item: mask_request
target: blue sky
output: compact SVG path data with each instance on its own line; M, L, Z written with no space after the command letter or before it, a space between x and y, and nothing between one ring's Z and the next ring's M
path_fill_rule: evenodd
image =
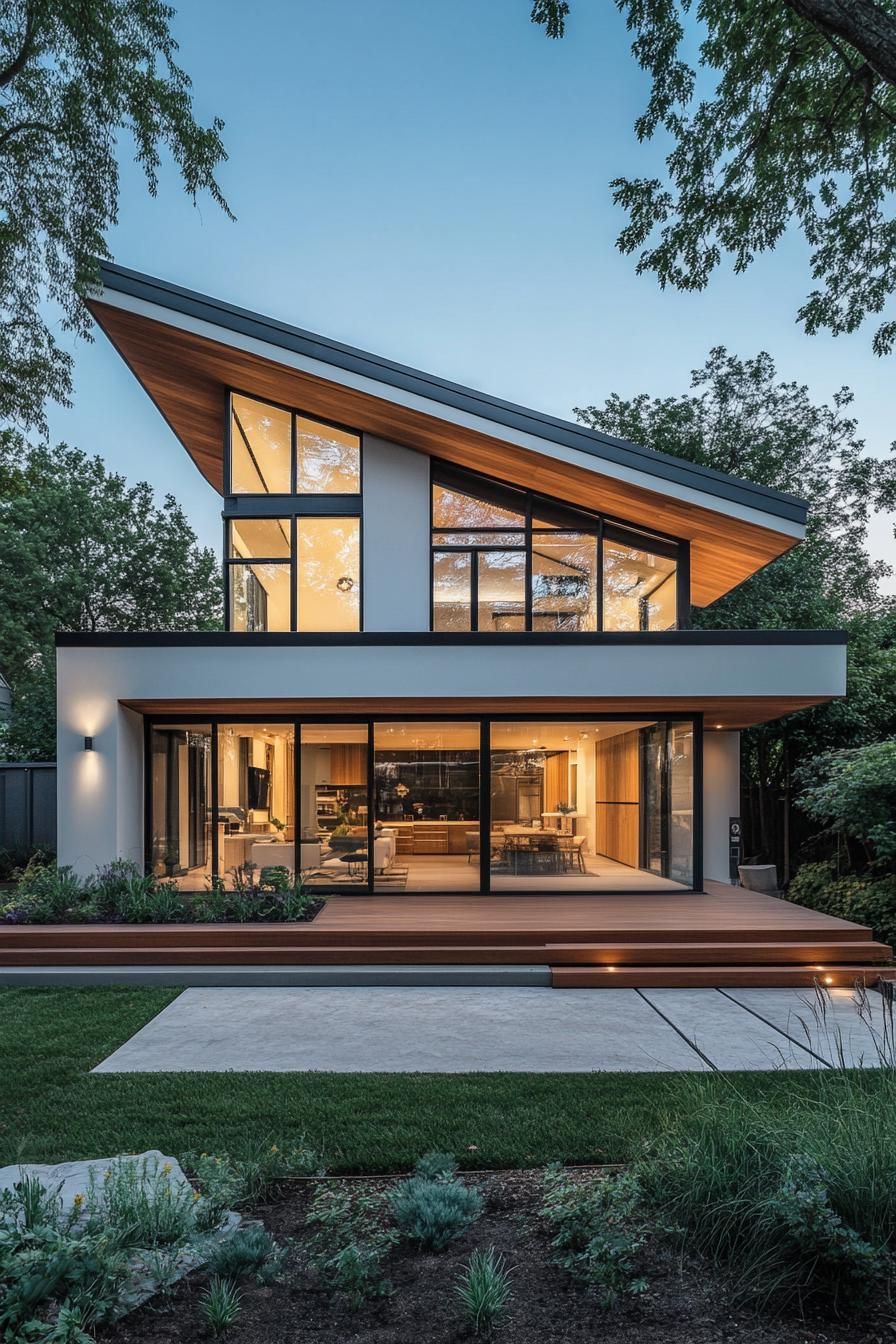
M613 246L623 216L611 205L610 179L654 173L661 147L639 147L631 127L645 99L646 83L630 57L624 24L608 0L575 0L572 24L563 42L552 42L528 22L529 0L271 0L249 7L234 0L184 0L174 23L182 63L193 78L198 118L224 117L229 158L220 179L238 221L230 224L207 199L194 210L166 170L158 200L147 198L137 166L124 163L120 220L109 241L116 261L560 416L610 393L676 395L715 343L747 357L764 348L774 355L781 375L807 383L820 400L844 383L854 388L861 429L871 451L884 456L892 439L894 362L872 355L869 330L848 338L806 337L793 321L808 286L805 247L795 236L741 278L723 271L703 294L664 293ZM52 434L102 456L112 468L176 494L204 542L220 546L220 504L103 336L76 347L75 408L51 412ZM875 521L872 552L896 560L891 519Z

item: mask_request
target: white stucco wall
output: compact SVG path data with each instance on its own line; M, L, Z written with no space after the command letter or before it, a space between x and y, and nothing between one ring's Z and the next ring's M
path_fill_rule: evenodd
M363 550L364 630L373 632L396 631L418 632L430 629L430 464L429 457L365 433L363 464Z
M472 713L483 698L544 697L681 697L697 710L704 696L837 696L845 693L845 647L834 645L770 645L759 649L733 645L667 645L566 646L397 644L262 647L240 646L62 647L58 652L58 828L60 860L86 872L116 855L142 859L143 798L142 719L119 703L123 700L258 700L261 712L264 699L377 699L469 697ZM727 881L727 821L738 812L737 734L708 731L705 737L705 876ZM94 736L94 751L83 750L84 735Z
M704 778L703 830L703 850L704 878L724 882L729 882L729 851L728 846L729 818L740 816L740 733L708 730L704 734L703 744Z

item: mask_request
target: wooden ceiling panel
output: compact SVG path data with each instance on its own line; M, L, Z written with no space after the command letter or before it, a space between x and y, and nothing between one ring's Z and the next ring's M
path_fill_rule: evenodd
M227 388L235 387L377 435L425 453L657 531L691 541L692 602L700 607L713 601L796 544L791 536L600 474L598 458L593 469L578 467L371 395L293 369L275 362L103 303L90 304L94 316L212 487L224 494L223 459Z
M707 731L741 729L780 718L812 705L826 702L831 697L753 696L723 697L705 696L696 701L678 697L591 697L509 698L289 699L179 699L121 700L123 706L142 714L165 715L193 714L198 722L208 715L357 715L361 717L395 714L539 714L643 714L645 718L687 716L702 712Z

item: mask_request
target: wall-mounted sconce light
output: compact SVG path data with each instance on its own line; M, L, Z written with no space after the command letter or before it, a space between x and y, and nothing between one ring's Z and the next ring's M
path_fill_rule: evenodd
M84 751L94 751L94 740L92 736L84 736Z

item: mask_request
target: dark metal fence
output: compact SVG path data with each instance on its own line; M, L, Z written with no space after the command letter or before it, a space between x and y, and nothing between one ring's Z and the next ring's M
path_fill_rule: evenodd
M56 850L56 766L54 762L38 763L0 763L0 849L12 853L25 853L37 848Z

